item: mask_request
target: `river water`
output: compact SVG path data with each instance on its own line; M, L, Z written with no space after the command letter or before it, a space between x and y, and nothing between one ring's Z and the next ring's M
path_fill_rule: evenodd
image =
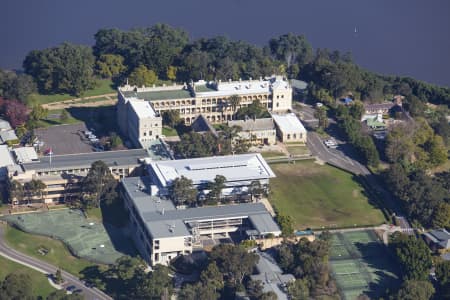
M152 25L159 22L183 28L189 32L192 38L225 35L233 39L241 39L262 46L272 37L289 32L304 34L314 47L351 51L356 62L367 69L386 74L406 75L441 85L450 86L450 1L444 0L308 0L231 0L225 1L207 0L130 0L126 1L108 0L0 0L0 68L20 68L23 59L28 51L53 46L65 41L92 45L95 32L100 28L113 27L125 29Z

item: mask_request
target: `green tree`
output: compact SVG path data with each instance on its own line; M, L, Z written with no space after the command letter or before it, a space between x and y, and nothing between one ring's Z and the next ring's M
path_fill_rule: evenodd
M228 100L232 108L234 114L236 111L238 106L240 106L241 99L240 99L239 95L231 95Z
M220 295L216 292L214 290L213 286L209 285L205 285L200 283L197 283L193 285L191 284L187 284L181 288L181 289L178 294L177 299L184 300L188 300L209 299L214 300L219 299Z
M166 76L169 80L174 81L176 80L177 68L178 67L173 66L169 66L167 69L167 71Z
M281 227L282 235L286 237L292 236L292 235L294 232L294 225L292 217L288 215L283 215L278 212L276 216L276 220L280 226Z
M430 164L433 166L438 166L446 162L447 161L448 153L447 149L441 136L437 135L434 135L431 139L426 146L426 150L427 149L429 154Z
M118 196L116 191L115 191L117 183L112 175L110 170L108 166L102 161L95 161L92 165L86 177L82 179L81 188L81 201L84 208L93 207L99 207L101 201L109 202Z
M222 290L224 287L224 282L223 275L220 271L216 263L214 261L210 263L209 263L208 267L203 271L201 272L200 276L200 280L204 286L208 286L213 288L215 292Z
M184 176L180 176L173 180L169 188L169 192L171 200L177 205L186 205L190 206L194 205L197 201L197 197L198 191L194 186L192 180L187 178Z
M41 50L34 50L29 53L25 59L23 65L25 72L33 77L37 84L40 91L46 93L69 93L73 95L79 95L95 86L95 79L93 76L94 62L95 60L90 47L75 45L68 43L64 43L59 46L52 48Z
M425 280L421 281L407 280L402 285L400 289L397 294L396 299L401 300L427 300L431 299L435 291L434 287L430 282Z
M246 289L247 293L251 300L255 300L260 299L261 295L262 295L263 285L261 281L259 280L250 280L247 282Z
M418 239L414 236L411 236L397 233L392 236L390 244L396 254L399 263L401 268L404 279L409 280L426 280L428 277L430 268L432 264L430 250L423 240Z
M9 180L8 183L7 189L8 193L8 197L11 203L15 200L21 202L24 198L25 194L23 186L21 183L15 180Z
M140 65L131 72L128 79L129 80L129 84L139 86L150 86L154 84L155 84L158 79L156 73L152 70L147 69L144 65Z
M306 279L298 279L294 281L289 283L288 282L287 288L290 299L295 300L308 300L309 298L309 290L308 283Z
M168 126L174 128L181 122L180 114L178 110L169 110L164 112L163 111L162 118L163 124Z
M221 244L214 247L210 254L211 260L215 261L219 269L224 275L226 279L232 286L236 287L241 284L245 276L252 274L254 268L259 258L256 254L252 253L248 253L245 248L229 244Z
M60 269L57 269L56 273L55 274L55 281L57 284L61 284L63 281L62 274Z
M33 299L33 290L32 292L33 287L31 284L31 277L26 273L17 271L7 275L1 285L0 292L0 299L10 300L29 299Z
M264 189L261 185L260 181L259 180L255 180L251 182L248 188L248 190L251 195L252 201L254 196L255 195L260 195L264 193Z
M118 133L112 132L111 132L109 136L109 137L111 148L115 149L116 148L124 144L123 143L123 142L119 135L116 134Z
M323 107L316 107L314 114L314 117L318 119L319 126L321 129L325 129L328 127L329 123L328 119L327 112L326 108L322 106Z
M32 199L38 198L41 200L43 199L45 188L46 190L46 185L40 180L32 179L32 180L25 183L24 186L24 190L25 194L30 202L34 200Z
M125 72L127 68L124 64L124 59L121 55L107 54L102 54L96 62L96 72L100 77L105 78L112 78L117 76Z
M226 179L224 176L220 175L216 175L214 179L214 181L209 183L209 187L210 191L207 196L209 202L215 202L220 201L222 193L222 191L225 187Z
M46 297L46 300L82 300L84 299L83 295L82 295L78 293L67 294L66 290L62 289L61 290L57 290L53 292Z
M59 117L59 118L62 123L66 123L69 119L69 114L66 109L63 109L61 112L60 116Z
M449 299L450 297L450 261L441 261L436 264L435 269L436 278L438 283L438 297L441 297L441 299Z

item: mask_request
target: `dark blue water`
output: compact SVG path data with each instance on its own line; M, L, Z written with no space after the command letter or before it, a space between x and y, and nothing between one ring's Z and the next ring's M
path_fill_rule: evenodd
M114 27L124 29L147 26L160 22L183 28L194 38L205 36L226 35L231 38L244 40L263 46L271 37L288 32L305 34L314 47L352 51L354 59L365 68L387 74L407 75L433 83L450 86L450 1L444 0L316 0L312 1L290 0L232 0L224 1L208 0L121 0L0 0L0 68L20 68L22 60L28 51L52 46L68 40L74 43L93 44L93 34L101 27Z

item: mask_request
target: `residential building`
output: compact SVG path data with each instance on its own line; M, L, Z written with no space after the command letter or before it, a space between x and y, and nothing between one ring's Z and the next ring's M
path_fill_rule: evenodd
M273 119L275 123L278 137L283 142L295 142L306 143L307 139L307 132L305 128L298 118L294 113L289 113L287 114L272 114Z
M242 130L238 133L238 137L243 140L251 142L251 144L255 145L259 144L272 145L276 143L276 132L274 123L272 118L268 118L254 119L248 118L244 120L238 120L228 121L228 126L239 126Z
M232 119L232 116L239 107L246 106L257 100L270 111L275 112L285 112L291 109L292 99L292 88L289 82L280 76L273 76L268 78L256 80L245 80L221 82L221 80L208 82L202 80L188 84L157 87L137 87L126 85L118 89L118 119L121 130L126 134L127 120L127 112L126 105L130 99L141 99L149 102L159 116L166 111L170 111L175 110L179 112L181 118L189 125L196 119L199 114L203 114L210 123L224 123ZM239 105L233 107L229 102L230 97L235 95L239 97Z
M12 129L12 128L9 122L5 120L1 119L0 120L0 131L7 131Z
M152 195L159 196L167 196L169 192L169 188L173 180L181 176L183 176L191 180L196 187L201 191L207 189L207 184L214 181L214 179L217 175L221 175L226 178L225 187L222 191L223 195L233 195L245 193L252 181L259 181L262 187L267 187L269 183L269 178L275 177L274 173L260 154L254 153L247 154L223 156L199 158L151 162L148 166L148 172L152 178L153 186Z
M450 250L450 233L445 229L437 229L430 231L423 234L425 240L432 250L440 252L445 252Z
M144 260L151 265L160 264L168 265L171 260L179 255L190 254L196 249L201 249L203 239L213 239L215 235L227 235L232 232L241 233L244 238L246 232L251 232L258 237L269 235L279 236L281 231L263 204L259 203L202 207L182 209L176 209L171 201L154 195L153 189L157 189L150 177L130 177L122 179L121 192L130 220L135 244Z

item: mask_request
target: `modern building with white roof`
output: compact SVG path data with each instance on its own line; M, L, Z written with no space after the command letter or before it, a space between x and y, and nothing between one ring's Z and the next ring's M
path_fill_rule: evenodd
M1 119L0 120L0 131L12 130L10 129L12 129L10 123L8 121Z
M264 159L259 153L246 154L222 156L176 160L166 161L151 162L148 167L148 172L152 177L153 183L157 189L157 195L163 196L168 194L168 189L174 179L183 176L192 180L194 185L200 190L205 189L207 184L214 181L215 175L223 175L226 179L226 187L223 192L225 194L234 194L241 193L250 185L252 181L259 181L262 186L267 186L270 178L276 177L274 173Z
M3 143L11 142L15 144L18 144L19 142L17 135L16 135L14 130L10 129L11 130L6 130L0 131L0 144L5 144Z
M299 142L306 143L307 139L307 132L305 128L298 118L294 113L288 113L286 114L272 114L273 119L275 123L279 139L283 142Z
M175 110L179 112L180 116L187 124L191 124L199 114L203 114L208 121L212 123L224 123L232 119L233 115L239 107L246 106L257 100L270 111L275 112L285 112L291 109L292 101L292 88L289 81L280 76L272 76L266 78L232 81L213 81L207 82L202 80L182 85L165 85L158 87L138 87L126 85L118 89L118 116L120 128L124 128L126 123L126 104L131 98L145 100L150 103L158 115L162 115L163 112ZM240 101L238 107L233 107L229 102L230 97L237 95Z
M125 206L130 218L134 241L141 255L150 265L161 264L167 264L178 255L193 253L194 249L202 247L201 240L207 238L214 238L214 235L226 235L232 232L240 232L243 236L249 232L253 234L251 238L265 236L269 234L279 236L282 232L262 203L253 203L218 206L212 206L181 209L176 209L170 200L152 195L152 181L151 177L130 177L122 179L121 195L124 200Z
M16 148L12 151L14 152L17 163L21 164L22 163L29 163L35 161L39 161L39 160L38 156L34 147L18 147L20 148Z

